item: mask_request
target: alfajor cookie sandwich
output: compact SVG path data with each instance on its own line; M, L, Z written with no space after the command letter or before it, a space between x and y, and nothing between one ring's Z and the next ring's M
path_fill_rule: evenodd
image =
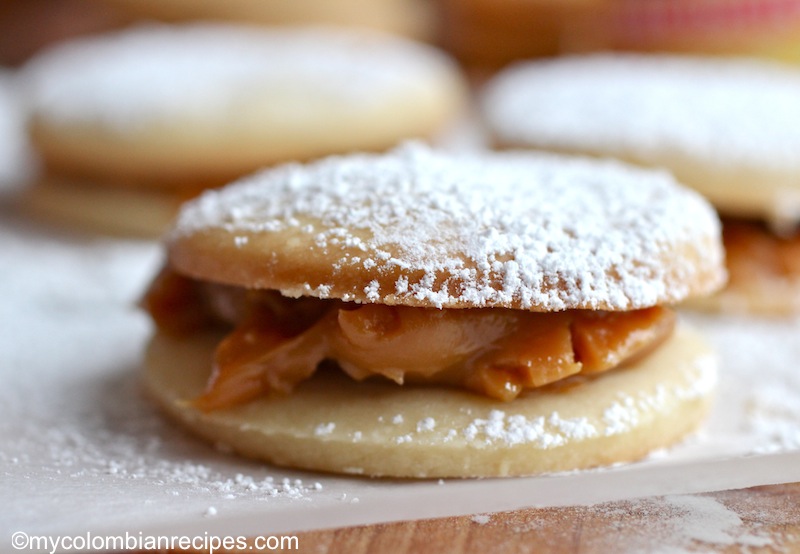
M146 388L168 413L202 437L247 455L285 466L375 476L412 477L508 476L567 470L633 460L675 442L697 428L707 410L715 382L716 360L701 339L679 323L669 305L717 290L725 279L717 216L698 194L682 188L666 173L629 167L616 162L523 153L445 154L412 143L386 154L334 157L306 165L291 164L268 170L187 203L166 238L167 262L142 301L157 326L146 357Z
M614 157L640 165L669 169L682 183L705 195L724 218L723 233L731 282L722 293L695 303L711 309L779 314L800 312L800 237L795 230L800 219L800 107L800 73L796 69L754 60L605 54L519 64L506 70L487 85L482 102L483 115L498 147L529 147L552 151Z
M61 44L37 56L24 67L22 74L31 108L30 134L47 171L24 199L33 210L52 219L119 233L161 235L183 200L266 166L353 151L382 151L409 137L433 141L462 111L466 92L454 62L434 48L403 39L364 31L329 28L262 28L217 24L149 25Z

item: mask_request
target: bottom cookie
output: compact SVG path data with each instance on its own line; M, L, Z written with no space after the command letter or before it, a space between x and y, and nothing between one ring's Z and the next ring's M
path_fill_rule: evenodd
M25 191L21 199L22 208L45 221L78 229L106 234L147 238L156 238L162 235L176 214L181 202L179 195L153 190L142 190L119 187L109 187L58 180L46 179L35 184Z
M238 407L204 413L192 407L189 401L202 393L210 371L210 359L220 336L209 334L183 340L156 335L148 348L145 379L147 389L167 413L207 440L227 446L244 455L280 465L322 471L373 476L421 478L515 476L580 469L639 459L656 449L669 446L697 428L707 412L716 380L716 361L707 346L693 332L679 327L670 339L650 355L631 366L594 378L528 394L506 404L469 393L440 387L404 387L382 382L355 382L335 370L321 371L289 396L260 399Z

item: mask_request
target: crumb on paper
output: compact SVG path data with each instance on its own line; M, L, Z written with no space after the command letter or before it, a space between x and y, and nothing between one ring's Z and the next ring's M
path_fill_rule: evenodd
M334 430L337 425L333 422L329 422L327 423L318 425L314 431L314 436L326 436L331 434Z
M422 432L426 432L433 431L436 426L436 422L434 418L430 417L427 417L417 423L416 428L418 433Z

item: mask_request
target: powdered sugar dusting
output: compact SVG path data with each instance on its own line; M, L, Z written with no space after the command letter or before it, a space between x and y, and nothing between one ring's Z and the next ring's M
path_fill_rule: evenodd
M800 328L800 319L726 317L722 318L698 314L689 314L695 327L702 327L720 356L720 366L723 377L719 382L720 394L730 404L741 407L731 414L720 408L719 413L712 414L712 424L718 436L736 436L749 443L752 454L800 450L800 375L796 363L800 356L800 343L797 339Z
M100 122L122 132L137 129L154 121L173 121L190 116L194 120L221 122L235 115L238 107L268 93L286 96L286 110L301 109L291 103L300 91L313 91L314 97L345 110L385 101L387 95L418 90L440 76L452 72L451 61L433 49L397 38L322 28L294 29L264 29L217 24L196 24L183 26L149 25L96 37L84 38L60 45L37 57L24 70L35 112L58 122Z
M668 387L657 386L653 392L641 391L634 397L620 393L617 399L603 409L600 418L576 417L562 417L557 411L545 416L528 418L522 415L508 415L500 409L491 410L486 418L476 418L459 433L468 442L477 444L496 443L508 445L532 444L541 449L557 448L571 442L579 441L601 436L610 436L628 432L640 424L640 420L665 409L676 400L685 400L708 395L715 386L717 378L716 363L712 356L699 358L693 365L685 369L685 384Z
M210 191L184 208L170 237L172 241L210 227L238 235L292 231L298 242L326 255L337 255L333 275L366 271L372 276L357 289L337 292L340 297L372 302L426 304L442 307L510 305L526 309L555 310L575 308L633 309L681 299L690 293L688 284L700 274L718 274L722 255L715 243L720 227L710 207L694 193L678 187L667 173L637 169L614 162L521 153L446 154L412 143L387 154L334 157L306 166L291 164L258 174L219 191ZM675 253L676 248L692 250L705 241L708 247L691 262ZM391 274L391 286L380 286L380 280Z
M528 510L518 514L512 514L509 523L502 517L491 518L492 526L508 525L512 532L546 538L561 546L579 532L581 549L591 552L616 552L623 554L646 552L654 554L682 554L726 551L749 552L751 548L766 548L776 552L789 552L784 547L784 535L774 532L774 526L764 522L764 514L742 503L735 493L717 493L698 495L673 495L599 504L591 506L550 510ZM773 505L773 512L778 513L777 503L767 502Z
M494 133L503 142L554 148L613 153L635 153L639 159L648 160L657 152L670 152L711 163L767 169L774 168L795 172L800 170L800 161L796 154L800 147L800 71L766 62L626 54L563 58L553 61L523 63L508 69L487 87L483 105L486 118Z
M642 393L634 397L620 393L617 400L604 410L602 420L604 427L602 433L607 436L621 434L629 431L637 426L642 415L663 410L673 399L688 400L709 395L716 387L718 379L716 356L709 355L700 357L693 361L692 366L684 370L686 374L685 385L667 388L662 385L657 386L652 394L646 394Z
M562 446L570 440L578 440L589 437L596 436L598 432L596 428L584 418L563 419L556 413L551 414L549 418L541 417L530 420L524 416L516 415L507 416L502 410L492 410L487 419L476 418L462 433L465 438L471 442L478 440L492 442L499 442L509 445L531 443L543 449Z

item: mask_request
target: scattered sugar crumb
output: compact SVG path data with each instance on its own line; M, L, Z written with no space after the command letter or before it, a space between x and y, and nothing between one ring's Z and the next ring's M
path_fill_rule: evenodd
M379 302L381 298L380 291L380 283L376 280L372 280L369 284L364 290L367 300L374 302Z
M211 517L216 516L218 512L217 511L216 507L212 506L208 507L204 514L205 517Z
M394 416L392 420L392 423L397 424L402 424L404 421L403 415L402 414L398 414Z
M433 431L436 426L436 421L431 417L427 417L417 423L416 428L417 432L424 432Z
M480 525L484 525L490 522L491 518L492 517L486 514L476 514L478 515L473 515L471 518L472 521Z
M327 423L318 425L314 431L314 436L326 436L331 434L334 430L337 425L333 422L329 422Z

